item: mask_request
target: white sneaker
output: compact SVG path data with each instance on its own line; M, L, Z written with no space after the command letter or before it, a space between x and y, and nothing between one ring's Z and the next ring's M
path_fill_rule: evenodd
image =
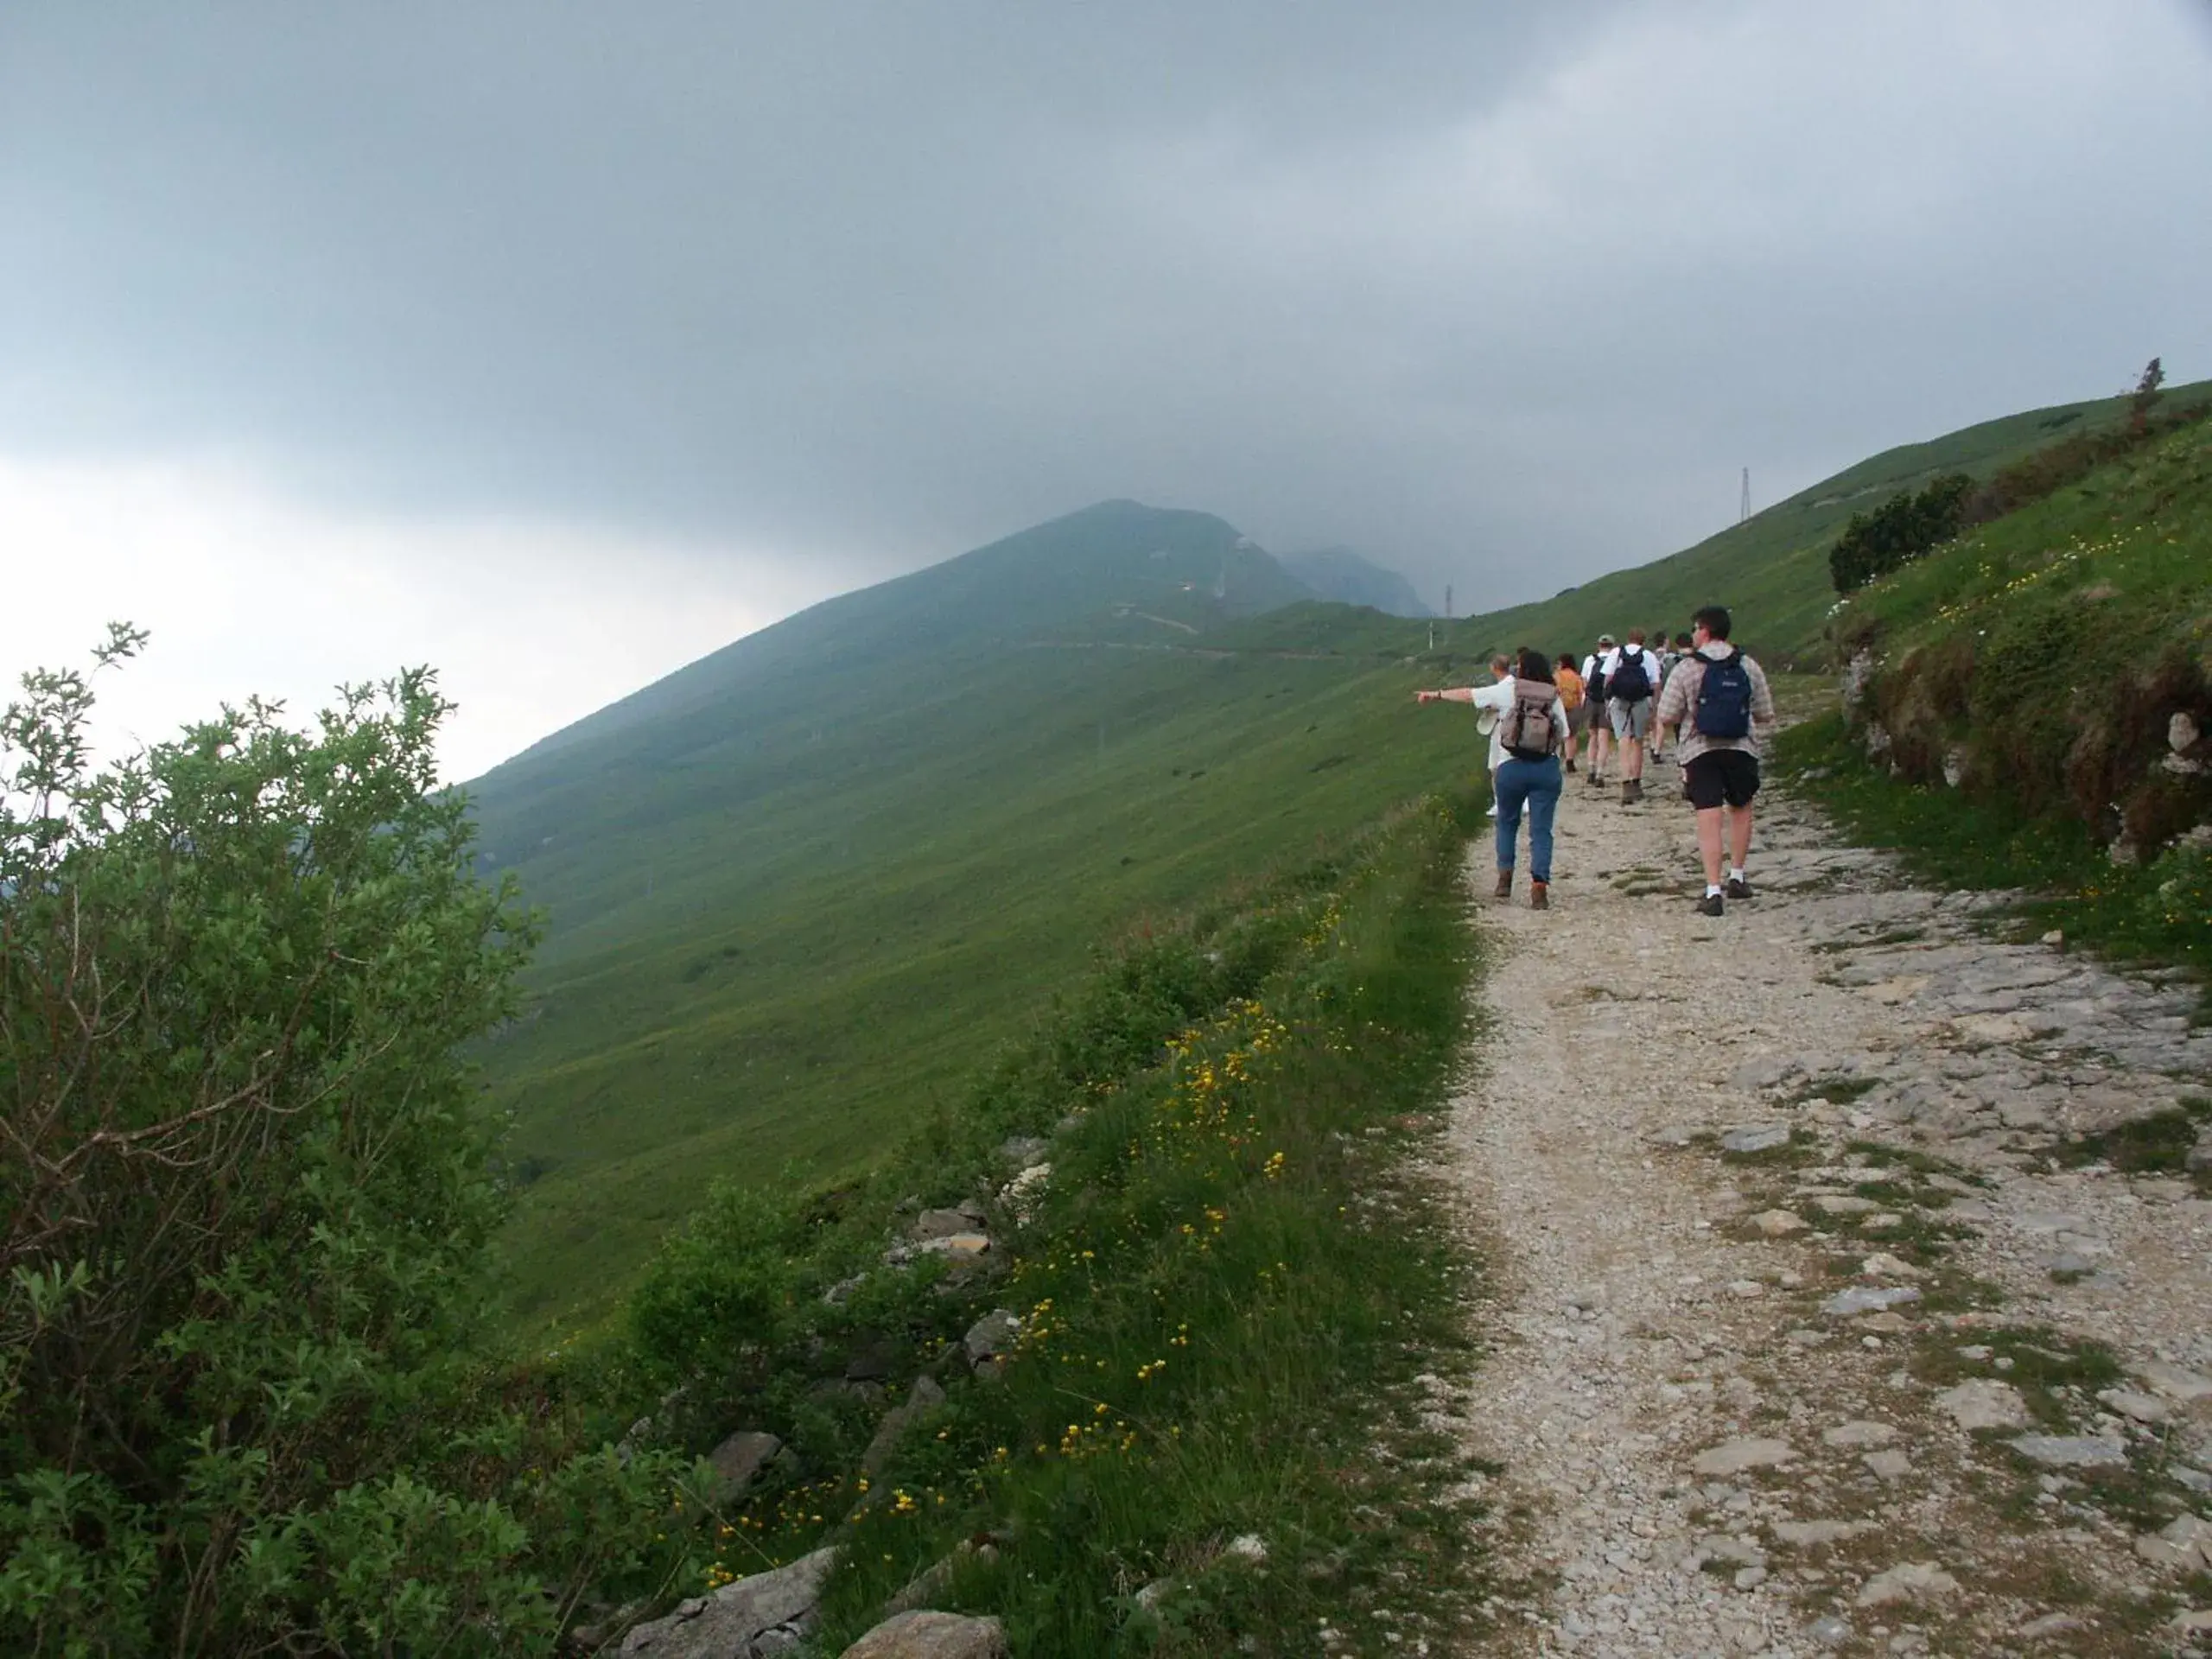
M1494 804L1488 810L1487 816L1494 819L1499 816L1499 808Z

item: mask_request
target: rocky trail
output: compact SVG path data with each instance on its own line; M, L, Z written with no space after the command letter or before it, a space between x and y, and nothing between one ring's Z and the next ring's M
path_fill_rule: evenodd
M1592 1654L2156 1654L2212 1650L2212 1212L2186 1155L2212 1098L2212 1029L2191 1025L2194 990L1996 931L1997 898L1915 890L1883 855L1847 848L1809 807L1767 792L1750 872L1757 898L1700 918L1692 821L1669 766L1636 808L1568 780L1549 913L1478 899L1496 951L1485 984L1488 1069L1454 1104L1447 1174L1496 1273L1480 1316L1489 1357L1446 1414L1493 1473L1480 1479L1503 1586L1484 1609L1478 1651ZM1487 896L1493 870L1486 842L1471 858L1471 890Z

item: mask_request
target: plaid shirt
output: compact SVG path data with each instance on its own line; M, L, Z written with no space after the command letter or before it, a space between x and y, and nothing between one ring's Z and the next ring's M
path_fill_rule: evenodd
M1761 667L1746 655L1742 661L1751 683L1752 734L1742 739L1717 739L1696 731L1694 717L1706 662L1725 658L1732 648L1726 641L1710 640L1699 650L1683 657L1667 679L1660 698L1656 723L1662 728L1679 727L1676 761L1685 767L1699 755L1713 749L1734 749L1758 754L1764 736L1773 730L1777 719L1770 688Z

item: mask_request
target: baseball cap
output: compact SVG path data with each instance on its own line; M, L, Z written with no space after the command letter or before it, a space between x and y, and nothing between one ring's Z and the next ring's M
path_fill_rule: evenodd
M1613 645L1618 643L1614 636L1609 633L1602 633L1599 636L1598 644L1609 646Z

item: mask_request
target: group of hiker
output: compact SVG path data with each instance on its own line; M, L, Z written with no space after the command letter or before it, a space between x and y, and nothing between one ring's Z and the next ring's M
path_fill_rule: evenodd
M1497 898L1511 898L1522 820L1529 822L1530 907L1548 909L1556 809L1584 737L1590 739L1586 779L1593 791L1604 791L1610 762L1624 807L1642 803L1646 761L1662 762L1670 734L1685 796L1694 809L1707 888L1696 908L1708 917L1724 915L1726 899L1752 897L1745 873L1759 780L1759 748L1776 721L1770 689L1759 664L1731 643L1732 616L1726 607L1708 606L1694 613L1690 630L1673 637L1630 628L1624 641L1604 632L1588 654L1551 656L1527 647L1491 659L1492 683L1416 692L1416 701L1471 703L1488 737L1497 842Z

